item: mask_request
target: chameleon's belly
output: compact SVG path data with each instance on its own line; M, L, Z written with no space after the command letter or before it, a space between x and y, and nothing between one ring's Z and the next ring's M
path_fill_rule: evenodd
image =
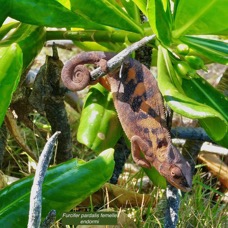
M115 107L118 113L119 118L123 128L128 138L131 139L135 135L139 136L147 142L150 147L156 144L159 139L164 140L162 139L168 140L168 132L166 126L164 111L163 101L155 79L147 68L138 62L130 59L123 67L119 74L114 74L109 76L108 79L110 83L114 101Z

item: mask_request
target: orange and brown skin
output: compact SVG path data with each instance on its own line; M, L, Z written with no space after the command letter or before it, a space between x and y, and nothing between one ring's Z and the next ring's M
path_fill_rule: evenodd
M115 107L122 126L127 136L131 142L131 150L134 161L140 166L147 168L153 166L166 178L169 183L183 191L190 191L192 183L191 169L189 164L172 144L169 132L166 125L163 100L155 79L149 70L144 65L133 59L129 58L124 63L120 70L108 74L107 79L110 85ZM100 60L108 60L114 55L110 53L96 52L84 52L68 61L64 67L62 73L62 77L64 84L72 90L74 82L72 82L72 73L77 65L88 63L92 63L99 64ZM140 156L142 151L144 157ZM85 87L85 82L81 88ZM77 85L77 90L81 86Z

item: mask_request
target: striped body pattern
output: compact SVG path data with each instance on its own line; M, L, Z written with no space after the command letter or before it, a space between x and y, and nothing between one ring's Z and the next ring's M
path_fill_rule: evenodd
M106 76L110 86L113 97L115 107L117 111L119 119L124 130L131 143L131 150L134 161L140 166L147 168L153 166L166 178L169 183L183 191L188 191L191 189L192 181L191 167L176 147L172 143L166 123L163 100L156 81L149 69L139 62L128 57L122 64L120 68L110 73ZM88 84L89 78L85 78L85 84L83 77L88 77L89 72L83 73L85 69L81 67L81 64L93 63L106 69L103 63L113 57L113 53L95 52L85 52L78 55L67 62L62 71L62 79L64 84L71 89L75 86L75 90L83 89ZM76 73L76 68L80 66L80 74ZM79 82L84 85L79 85Z

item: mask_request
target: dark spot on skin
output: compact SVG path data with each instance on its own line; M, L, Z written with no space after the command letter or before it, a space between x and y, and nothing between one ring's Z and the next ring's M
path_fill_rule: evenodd
M153 108L150 107L148 110L148 114L152 117L154 118L158 116L156 112L155 112Z
M166 139L162 138L164 139L157 138L156 142L157 140L157 148L161 148L162 146L166 146L167 144L167 143Z
M133 96L135 89L137 85L138 84L135 84L134 80L131 80L126 84L125 85L123 81L124 88L124 92L126 99L130 100L131 96Z
M148 118L148 114L144 112L140 112L139 114L139 118L142 119L147 119Z
M149 133L149 129L148 128L144 128L143 132L144 130L144 133Z
M152 134L158 135L162 133L163 131L164 130L160 127L158 128L151 129Z
M135 96L132 102L132 108L134 112L138 112L143 101L142 98L142 96L137 96L136 98Z
M146 140L150 148L151 146L152 148L152 141L151 141L148 139Z

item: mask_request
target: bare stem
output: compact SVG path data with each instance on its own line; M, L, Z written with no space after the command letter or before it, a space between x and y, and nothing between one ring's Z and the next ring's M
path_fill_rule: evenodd
M169 184L168 183L166 190L167 205L166 210L165 221L164 228L175 228L177 224L178 220L178 214L180 203L180 190L174 187Z
M103 76L109 72L113 71L121 66L122 62L133 52L150 41L154 39L155 39L156 36L154 35L150 35L152 36L147 36L142 39L139 41L134 43L123 50L116 55L108 61L107 62L107 71L102 71L101 67L96 68L96 69L91 72L90 71L91 79L94 80L95 80L102 76Z
M212 141L207 134L204 129L199 127L195 128L187 127L176 127L171 129L171 134L172 138L190 139L193 140L205 141L212 142Z
M52 156L53 149L58 136L61 133L59 131L52 135L52 136L45 145L45 146L40 156L36 172L34 178L33 184L31 189L30 202L29 218L28 223L28 228L39 228L40 226L41 218L42 198L42 185L46 171L47 169Z

